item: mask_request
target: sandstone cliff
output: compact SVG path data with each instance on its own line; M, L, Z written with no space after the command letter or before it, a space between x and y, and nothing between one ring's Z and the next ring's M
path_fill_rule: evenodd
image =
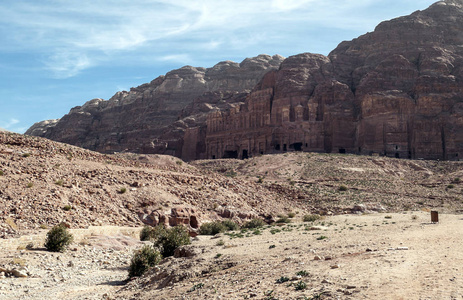
M259 55L253 58L249 58L239 63L229 61L221 62L211 68L198 68L187 66L170 72L153 80L152 82L133 88L128 92L118 92L110 100L94 99L73 109L60 120L44 121L33 125L25 134L44 137L89 149L108 153L124 151L147 153L170 154L189 160L197 158L196 152L205 152L204 147L206 113L214 109L225 109L228 104L244 100L244 95L248 93L269 70L277 69L284 58L280 56ZM183 145L185 135L190 144Z
M295 150L386 155L405 158L458 159L463 153L463 0L438 2L424 11L418 11L409 16L399 18L379 24L374 32L366 34L352 41L341 43L328 57L307 53L287 58L277 72L268 73L256 88L247 96L245 104L226 111L218 111L209 115L206 141L208 157L237 157L244 158L252 154Z
M458 159L463 153L463 0L447 0L435 3L426 10L379 24L375 30L351 41L343 42L327 56L305 53L290 57L281 62L280 57L261 56L239 64L224 61L211 69L186 67L171 72L150 83L116 95L108 101L97 99L73 110L54 125L44 129L40 124L26 132L104 152L128 150L138 152L172 154L186 159L231 157L242 158L261 153L275 153L292 150L386 155L405 158Z

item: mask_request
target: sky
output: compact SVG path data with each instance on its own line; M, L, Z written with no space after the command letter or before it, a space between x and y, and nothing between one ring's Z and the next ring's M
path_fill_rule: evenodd
M220 61L229 60L240 62L244 59L262 54L289 56L305 52L320 53L326 55L344 40L350 40L373 30L380 22L425 9L436 0L213 0L83 0L75 1L53 0L1 0L0 5L0 105L0 128L22 133L36 122L49 119L57 119L68 113L70 109L94 98L108 99L117 92L146 83L171 70L187 65L198 67L211 67Z

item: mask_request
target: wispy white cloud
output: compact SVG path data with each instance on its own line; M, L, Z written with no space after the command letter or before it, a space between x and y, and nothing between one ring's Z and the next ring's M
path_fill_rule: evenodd
M202 51L198 55L206 55L207 51L219 51L226 53L235 50L241 50L263 43L288 47L285 37L293 31L303 34L305 28L330 28L334 30L361 30L366 27L372 28L378 21L365 12L365 8L379 2L389 3L384 0L257 0L195 0L140 0L136 1L128 0L78 1L28 0L21 1L5 0L0 3L1 20L0 25L0 50L9 51L36 51L44 57L44 66L55 78L66 78L74 76L93 66L116 61L121 53L134 53L133 60L143 60L142 55L157 56L176 61L189 60L185 54L190 50ZM299 37L301 42L307 39L304 35ZM311 37L320 39L325 37Z

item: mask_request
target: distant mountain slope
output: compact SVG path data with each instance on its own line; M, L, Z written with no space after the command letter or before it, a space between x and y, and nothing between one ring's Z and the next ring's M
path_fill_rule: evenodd
M260 81L264 74L271 70L277 69L284 58L280 56L259 55L253 58L246 59L240 63L225 61L207 69L188 66L170 72L136 88L132 88L129 92L118 92L110 100L94 99L81 106L73 108L69 113L59 120L45 121L33 125L25 134L44 137L101 152L111 153L127 150L132 152L170 154L187 159L197 158L194 153L183 153L183 139L188 129L202 127L205 123L205 113L215 109L226 108L228 104L244 100L245 95ZM204 136L205 130L199 134Z
M342 43L327 56L305 53L290 57L281 62L281 57L262 56L244 61L239 65L229 62L221 63L209 70L187 67L177 70L126 93L116 94L110 101L93 100L73 110L55 124L34 125L26 134L38 135L103 152L121 151L126 150L145 153L167 153L186 159L234 157L243 158L259 154L293 151L307 151L387 155L392 157L460 160L463 152L463 0L447 0L437 2L425 10L379 24L375 31Z

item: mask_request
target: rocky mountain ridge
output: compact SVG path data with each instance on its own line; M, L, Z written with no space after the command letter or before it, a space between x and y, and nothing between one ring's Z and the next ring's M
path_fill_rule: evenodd
M425 10L379 24L374 31L350 41L343 42L327 56L305 53L284 59L262 55L240 63L223 62L211 69L185 67L158 78L150 83L116 95L108 101L96 99L76 108L57 122L34 125L27 133L65 142L102 152L128 151L146 153L161 153L175 155L185 160L208 158L245 158L253 155L291 151L307 151L386 155L392 157L459 160L463 152L463 34L463 2L459 0L438 1Z

